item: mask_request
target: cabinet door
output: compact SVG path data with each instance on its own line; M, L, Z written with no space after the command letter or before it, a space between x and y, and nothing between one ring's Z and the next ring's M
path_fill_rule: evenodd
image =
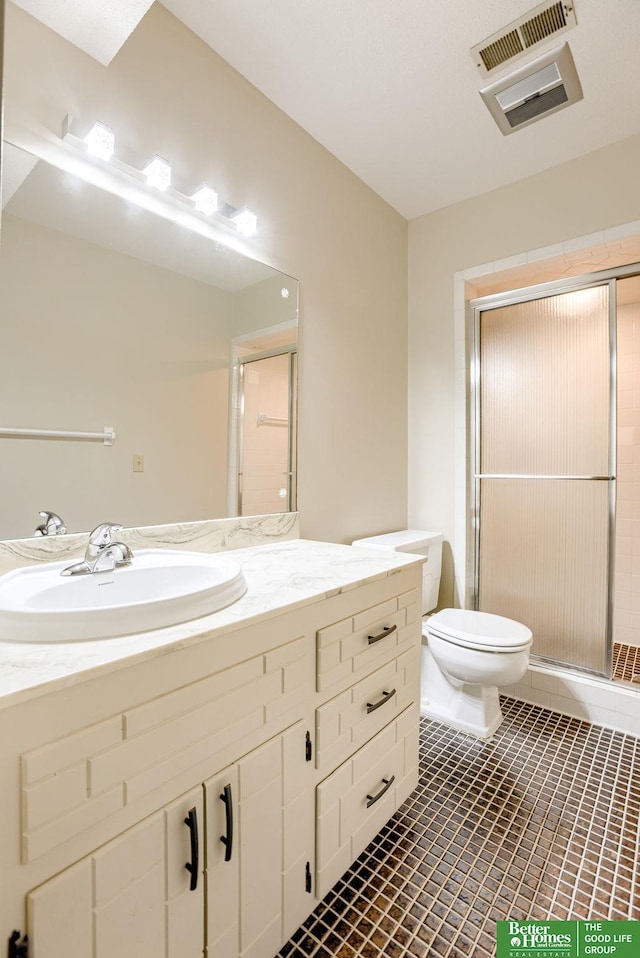
M307 873L311 875L314 838L313 793L308 781L311 765L305 761L305 730L301 722L243 757L240 761L205 783L207 849L207 958L272 958L286 938L310 911L310 901L306 880Z
M166 958L202 958L204 950L204 851L205 834L203 790L201 785L164 808L166 896L165 908L166 922Z
M206 846L207 946L206 951L207 958L237 958L239 950L239 869L238 766L233 765L205 782Z
M202 789L198 788L105 845L93 854L32 891L27 898L28 930L33 958L185 958L199 958L203 952L203 883L200 864L197 888L190 892L191 876L184 864L192 864L191 830L183 821L194 808L198 823L202 823Z
M282 859L283 855L282 788L282 736L277 736L243 758L239 763L240 873L240 898L241 904L240 937L240 958L268 958L276 954L281 944L282 926Z

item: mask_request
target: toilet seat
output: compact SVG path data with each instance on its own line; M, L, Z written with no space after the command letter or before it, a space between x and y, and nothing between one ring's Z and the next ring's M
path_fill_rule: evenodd
M508 653L520 652L530 647L532 636L531 630L523 624L499 615L471 610L445 609L428 618L422 627L425 634L431 633L445 641L461 647L487 652Z

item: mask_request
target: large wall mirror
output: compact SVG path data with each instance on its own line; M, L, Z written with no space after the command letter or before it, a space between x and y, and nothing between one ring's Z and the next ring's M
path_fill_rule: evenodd
M103 519L136 526L295 510L296 397L298 282L219 243L143 209L13 145L5 143L3 161L3 204L0 256L0 539L33 536L43 509L62 516L68 532L86 531ZM102 437L106 426L115 432L113 443ZM64 433L89 433L85 438Z

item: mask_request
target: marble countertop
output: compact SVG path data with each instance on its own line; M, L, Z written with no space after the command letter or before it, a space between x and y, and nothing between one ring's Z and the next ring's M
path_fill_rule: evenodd
M93 641L52 644L46 643L0 642L0 707L6 707L104 673L117 670L168 651L201 641L224 631L228 632L292 609L313 603L389 575L403 568L423 561L421 557L328 543L297 539L227 551L241 566L248 584L246 594L232 605L211 615L170 627L127 636Z

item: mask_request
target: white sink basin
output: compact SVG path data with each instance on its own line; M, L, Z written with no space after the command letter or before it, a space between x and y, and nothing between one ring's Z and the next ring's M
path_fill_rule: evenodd
M215 612L239 599L246 592L247 584L239 564L226 556L166 550L140 550L135 553L131 565L114 571L67 577L60 576L61 570L71 564L69 560L15 570L0 577L0 640L31 642L64 642L114 637L173 625Z

